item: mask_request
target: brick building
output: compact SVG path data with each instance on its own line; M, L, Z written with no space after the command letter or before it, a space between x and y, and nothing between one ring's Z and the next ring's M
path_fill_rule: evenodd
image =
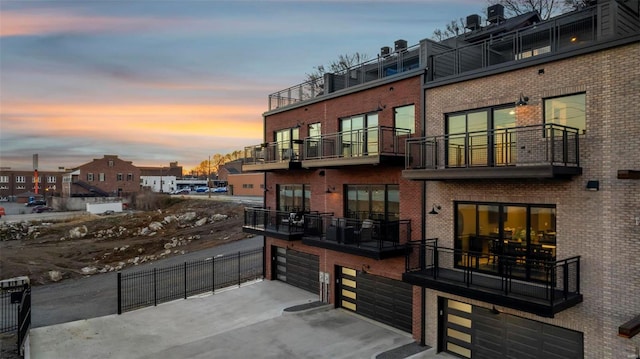
M231 195L244 196L264 196L264 174L260 172L250 172L244 173L242 170L243 159L232 161L219 167L217 175L218 181L225 183L228 188L228 193Z
M378 59L270 95L270 109L264 114L265 142L247 148L243 171L265 171L265 209L246 209L244 231L265 235L266 276L318 293L321 300L411 333L416 341L463 358L635 358L640 338L640 281L637 274L640 251L640 125L635 102L640 89L640 4L636 1L602 0L595 5L542 22L534 12L505 20L501 7L490 7L488 23L482 24L478 16L468 16L466 33L440 42L425 39L413 48L400 39L393 49L384 46Z
M104 157L82 165L76 168L72 172L65 174L63 181L63 197L88 196L120 196L134 194L138 192L140 188L140 169L133 165L131 161L125 161L119 158L115 155L104 155Z
M41 198L54 196L58 196L61 191L62 178L65 171L38 171L37 174L32 170L28 171L22 170L15 170L8 168L4 168L0 170L0 200L23 202L27 202L30 197L36 197Z

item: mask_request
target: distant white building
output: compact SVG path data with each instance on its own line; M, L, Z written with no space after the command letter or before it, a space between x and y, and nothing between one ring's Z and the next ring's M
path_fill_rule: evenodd
M144 188L148 188L155 192L164 193L168 193L173 191L177 189L176 180L177 180L176 176L141 176L141 186Z

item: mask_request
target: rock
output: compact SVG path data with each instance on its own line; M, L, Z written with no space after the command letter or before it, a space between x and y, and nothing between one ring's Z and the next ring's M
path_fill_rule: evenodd
M69 236L71 239L78 238L83 238L88 232L88 230L86 226L84 224L83 226L77 227L74 228L69 231Z
M220 221L225 220L229 217L226 215L220 214L216 214L212 216L213 221Z
M157 231L163 228L163 225L159 222L153 222L148 225L148 228L153 231Z
M203 218L199 219L199 220L195 222L195 226L201 226L205 224L206 224L208 219L206 218Z
M81 272L86 275L90 275L94 274L99 270L95 267L85 267L81 269Z
M179 221L192 221L197 217L196 212L188 212L184 214L183 214L179 217L178 218Z
M51 281L56 282L60 281L62 279L62 275L60 271L57 271L53 270L48 272L49 277Z

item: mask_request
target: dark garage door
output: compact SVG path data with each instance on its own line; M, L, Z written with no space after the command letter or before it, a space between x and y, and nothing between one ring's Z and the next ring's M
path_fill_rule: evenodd
M457 354L462 357L478 359L500 358L529 359L547 358L552 359L583 359L583 333L524 318L503 313L495 313L488 309L467 304L443 298L444 310L444 329L441 333L445 350Z
M404 282L370 274L344 267L339 267L340 278L339 303L342 308L348 309L366 317L383 323L407 332L412 332L412 286Z
M275 253L273 266L276 268L276 279L280 280L297 287L317 294L319 293L319 260L318 256L292 250L280 247L272 247L272 253Z

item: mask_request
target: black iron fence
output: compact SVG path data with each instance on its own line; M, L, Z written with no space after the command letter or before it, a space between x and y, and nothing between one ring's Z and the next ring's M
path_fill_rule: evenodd
M189 296L209 292L258 279L263 278L263 249L259 248L251 251L240 252L236 254L204 259L166 267L128 273L118 273L118 314L125 312L179 299L185 299Z
M15 332L19 326L19 313L18 311L25 292L26 292L29 287L28 283L23 285L9 286L10 287L3 286L0 290L0 333L6 333Z
M20 355L24 356L24 347L26 339L28 335L31 323L31 288L27 286L23 293L18 309L18 333L17 344Z

